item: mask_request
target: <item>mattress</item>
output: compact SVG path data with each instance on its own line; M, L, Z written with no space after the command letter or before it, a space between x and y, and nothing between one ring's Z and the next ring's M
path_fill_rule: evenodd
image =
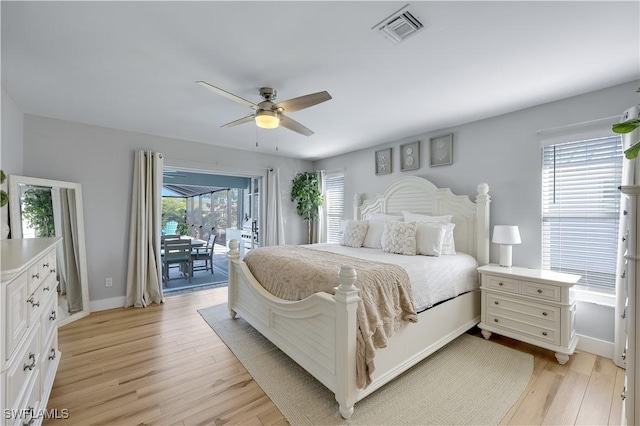
M438 303L455 297L459 295L478 288L479 284L477 269L478 265L476 259L464 253L458 253L454 255L443 255L438 257L417 255L409 256L383 252L379 249L369 248L354 248L331 243L307 245L303 246L312 249L331 252L364 259L394 264L402 267L407 273L411 281L414 305L417 312L423 311Z

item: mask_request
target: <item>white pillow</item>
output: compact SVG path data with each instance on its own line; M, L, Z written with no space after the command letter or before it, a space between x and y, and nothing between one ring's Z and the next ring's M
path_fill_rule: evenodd
M385 223L381 243L383 252L387 252L408 255L416 255L416 241L417 223L412 222L386 221Z
M456 255L454 236L453 235L453 231L455 227L455 223L450 223L446 225L447 229L446 230L443 243L442 250L441 254L446 255Z
M368 222L364 221L348 220L345 227L344 231L341 237L340 244L345 246L352 247L361 247L368 229Z
M394 215L382 213L367 213L364 218L365 220L374 221L384 221L391 220L402 221L403 219L403 215Z
M389 220L403 221L403 217L400 215L390 215L382 213L368 213L365 217L369 222L368 230L362 245L363 247L381 249L381 241L384 228L384 223Z
M455 247L455 243L453 235L453 230L456 224L450 223L453 215L434 216L411 213L412 212L403 211L403 216L405 221L445 223L451 225L447 229L445 235L441 254L456 254Z
M450 223L453 215L432 216L429 215L417 214L405 211L402 212L404 219L404 221L409 222L433 222Z
M418 255L439 256L441 255L446 231L448 226L447 224L423 222L417 223L416 242L416 252Z

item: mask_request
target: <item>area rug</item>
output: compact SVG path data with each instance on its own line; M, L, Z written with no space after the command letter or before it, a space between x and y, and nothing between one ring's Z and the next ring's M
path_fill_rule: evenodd
M402 375L354 405L355 411L351 419L345 420L340 417L334 395L241 318L231 320L225 303L200 310L200 314L231 350L292 425L481 425L498 424L525 389L533 370L533 357L478 337L464 334Z

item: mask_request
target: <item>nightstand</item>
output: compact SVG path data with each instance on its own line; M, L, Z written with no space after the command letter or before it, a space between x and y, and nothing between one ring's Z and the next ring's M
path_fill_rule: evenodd
M576 304L571 287L578 282L581 276L551 271L516 267L503 267L491 264L480 267L478 271L481 275L481 321L478 325L485 339L489 339L492 333L496 333L554 351L559 364L565 364L574 352L578 341L574 328Z

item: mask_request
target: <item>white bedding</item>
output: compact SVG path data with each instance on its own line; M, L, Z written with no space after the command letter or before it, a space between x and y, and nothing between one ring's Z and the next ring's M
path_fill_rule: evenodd
M457 296L461 294L478 288L479 284L477 270L478 264L473 257L463 253L458 253L454 255L443 255L438 257L426 256L409 256L383 252L379 249L367 248L352 248L333 243L306 245L307 248L326 251L369 260L395 264L405 269L411 281L416 312L420 312L431 307L437 303Z

